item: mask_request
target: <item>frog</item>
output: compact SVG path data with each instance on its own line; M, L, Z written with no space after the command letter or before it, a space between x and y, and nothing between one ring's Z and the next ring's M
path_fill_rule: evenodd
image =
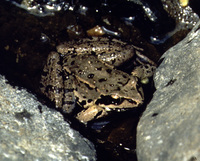
M55 103L56 108L60 108L65 112L69 114L75 110L76 104L82 108L77 113L75 117L82 123L86 123L92 120L102 118L112 111L124 111L142 105L144 100L144 95L142 87L139 80L151 77L155 69L155 63L140 53L142 48L139 48L126 42L116 39L111 39L104 37L94 37L92 38L82 38L82 39L65 42L57 46L57 51L52 51L48 56L46 64L43 69L43 73L41 77L41 92L52 101ZM122 70L118 69L118 67L131 60L135 55L138 59L139 64L130 74ZM141 60L147 60L144 64Z

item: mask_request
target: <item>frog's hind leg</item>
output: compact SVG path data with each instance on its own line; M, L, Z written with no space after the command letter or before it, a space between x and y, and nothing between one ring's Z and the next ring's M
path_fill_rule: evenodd
M41 77L41 81L40 82L41 86L40 88L42 93L47 97L53 102L55 103L56 108L62 108L64 112L70 113L74 107L74 100L75 102L72 92L73 91L72 87L69 87L69 85L64 88L64 85L69 84L71 83L67 83L67 79L63 79L63 71L60 59L60 55L56 52L51 52L48 56L46 65L44 66L43 73ZM71 81L69 78L68 81Z
M76 98L74 94L73 81L74 77L70 74L68 73L64 73L64 89L63 100L63 104L62 108L64 112L71 113L75 107L76 103Z

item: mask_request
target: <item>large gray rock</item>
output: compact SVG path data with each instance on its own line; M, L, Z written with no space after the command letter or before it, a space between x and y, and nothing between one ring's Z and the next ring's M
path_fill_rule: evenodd
M0 74L0 160L7 160L5 161L14 160L25 160L29 161L33 160L42 161L48 160L49 161L67 160L71 161L78 160L89 161L96 160L94 145L84 138L76 131L70 128L69 124L64 120L62 115L58 112L41 105L32 94L28 93L26 90L15 88L6 83L6 81Z
M156 71L154 79L156 90L152 100L143 114L139 122L137 129L137 153L139 161L192 161L200 159L200 22L197 24L186 38L165 53L162 57L164 60Z

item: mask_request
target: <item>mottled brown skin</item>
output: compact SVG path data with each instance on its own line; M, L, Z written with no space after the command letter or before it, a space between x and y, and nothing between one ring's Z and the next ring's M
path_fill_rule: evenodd
M77 119L85 123L93 119L99 118L106 115L108 110L117 109L123 109L137 107L143 103L143 93L142 88L138 86L138 77L145 77L143 73L145 73L143 65L137 68L133 71L133 75L128 74L115 68L135 55L135 47L133 46L115 39L111 40L104 38L94 38L92 39L82 39L76 42L74 41L62 44L57 47L57 52L51 52L48 57L46 66L44 68L44 74L42 75L41 82L42 86L41 91L50 99L55 102L56 107L62 108L65 112L70 113L75 106L76 102L82 106L83 110L77 114ZM152 65L148 65L151 67L148 70L152 72ZM148 78L153 73L145 72L148 73Z

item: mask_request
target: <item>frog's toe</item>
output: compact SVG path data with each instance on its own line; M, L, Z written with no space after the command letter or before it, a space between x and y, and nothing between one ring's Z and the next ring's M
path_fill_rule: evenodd
M104 109L96 105L94 105L88 108L89 109L84 110L77 114L76 118L81 122L86 123L89 121L93 120L95 118L100 118L106 115L107 113Z

